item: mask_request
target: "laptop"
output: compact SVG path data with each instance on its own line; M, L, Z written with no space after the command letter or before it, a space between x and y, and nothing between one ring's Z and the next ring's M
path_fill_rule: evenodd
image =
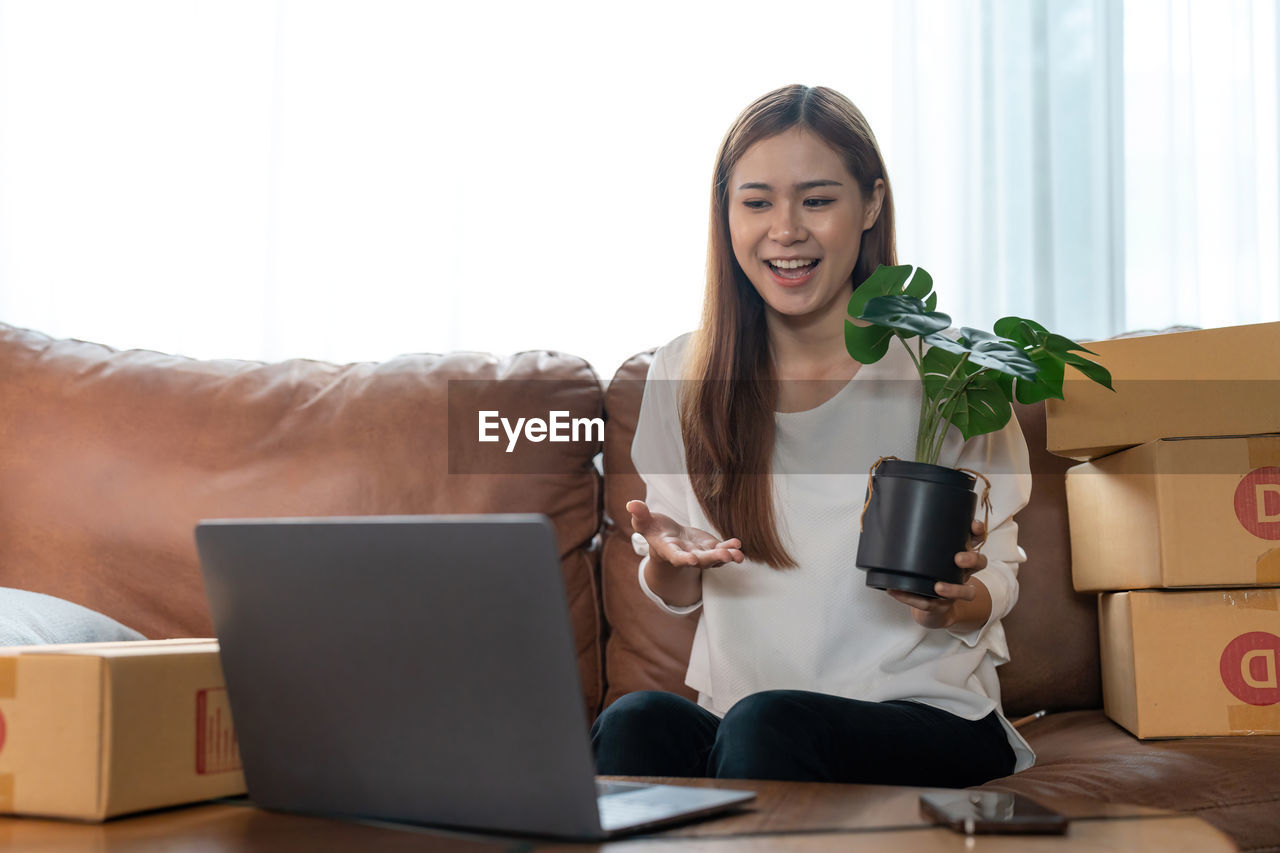
M202 521L194 531L249 794L263 808L577 839L599 839L722 811L752 800L754 792L596 781L568 608L553 528L544 515L487 515Z

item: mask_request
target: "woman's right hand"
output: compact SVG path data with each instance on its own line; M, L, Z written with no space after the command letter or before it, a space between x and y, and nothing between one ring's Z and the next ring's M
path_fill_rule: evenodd
M711 533L695 528L683 526L668 516L650 511L644 501L632 500L625 505L632 518L632 527L648 542L651 561L655 557L673 566L684 566L705 569L718 567L730 562L742 563L745 559L738 539L718 540Z

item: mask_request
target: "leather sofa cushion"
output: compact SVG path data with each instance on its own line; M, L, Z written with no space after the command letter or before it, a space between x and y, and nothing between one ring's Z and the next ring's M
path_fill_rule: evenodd
M999 779L980 787L1020 793L1047 801L1059 798L1135 804L1184 812L1204 819L1231 837L1243 851L1275 850L1277 827L1280 823L1280 795L1274 784L1276 768L1280 766L1280 736L1203 737L1142 742L1105 717L1101 709L1051 715L1028 725L1022 731L1037 754L1037 764L1019 774Z
M402 356L385 362L342 365L300 360L271 364L242 361L201 361L143 351L119 351L0 325L0 584L58 596L99 611L153 638L211 635L192 530L200 518L509 512L540 512L549 515L556 529L573 621L588 714L599 709L603 679L595 538L599 525L600 478L593 464L600 442L541 443L533 457L461 440L475 434L474 413L456 413L450 438L450 380L506 380L486 390L489 402L516 415L562 408L577 417L603 417L603 394L598 378L583 359L549 352L527 352L503 359L476 353Z
M1015 405L1015 411L1028 445L1033 482L1031 501L1017 516L1020 544L1028 555L1019 572L1019 600L1004 622L1010 647L1011 661L998 669L1005 713L1014 718L1040 710L1057 711L1099 708L1102 704L1097 604L1096 595L1075 593L1071 579L1071 558L1064 472L1076 462L1052 455L1045 448L1045 405L1029 406Z
M606 707L625 693L641 690L668 690L696 700L696 692L683 684L699 612L677 617L660 610L642 592L636 579L640 560L630 543L633 530L625 506L628 500L645 498L645 487L632 462L630 453L646 377L653 350L631 357L616 372L606 391L605 406L607 415L603 467L605 472L604 525L601 566L603 608L609 632L606 648Z

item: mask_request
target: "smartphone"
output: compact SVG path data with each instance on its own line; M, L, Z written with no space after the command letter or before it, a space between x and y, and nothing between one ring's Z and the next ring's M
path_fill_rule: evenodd
M920 813L933 822L967 834L1007 833L1016 834L1065 834L1069 823L1064 816L1021 795L994 791L967 791L921 794Z

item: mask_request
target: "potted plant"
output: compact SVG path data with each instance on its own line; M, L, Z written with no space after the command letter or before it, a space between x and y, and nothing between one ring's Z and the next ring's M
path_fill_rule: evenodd
M935 582L961 583L964 574L954 561L955 554L966 549L978 501L977 476L936 464L949 426L955 426L965 440L1003 428L1012 416L1012 400L1026 404L1061 397L1066 365L1110 389L1110 374L1105 368L1079 354L1092 352L1033 321L1011 315L994 323L994 334L966 327L954 338L942 333L951 326L951 317L935 310L937 301L931 276L921 267L881 265L854 291L847 313L868 325L845 321L845 343L850 356L866 365L882 359L895 339L905 347L921 377L922 393L914 462L889 457L876 462L870 474L856 565L867 572L867 586L906 591L935 598ZM982 502L989 508L985 489Z

